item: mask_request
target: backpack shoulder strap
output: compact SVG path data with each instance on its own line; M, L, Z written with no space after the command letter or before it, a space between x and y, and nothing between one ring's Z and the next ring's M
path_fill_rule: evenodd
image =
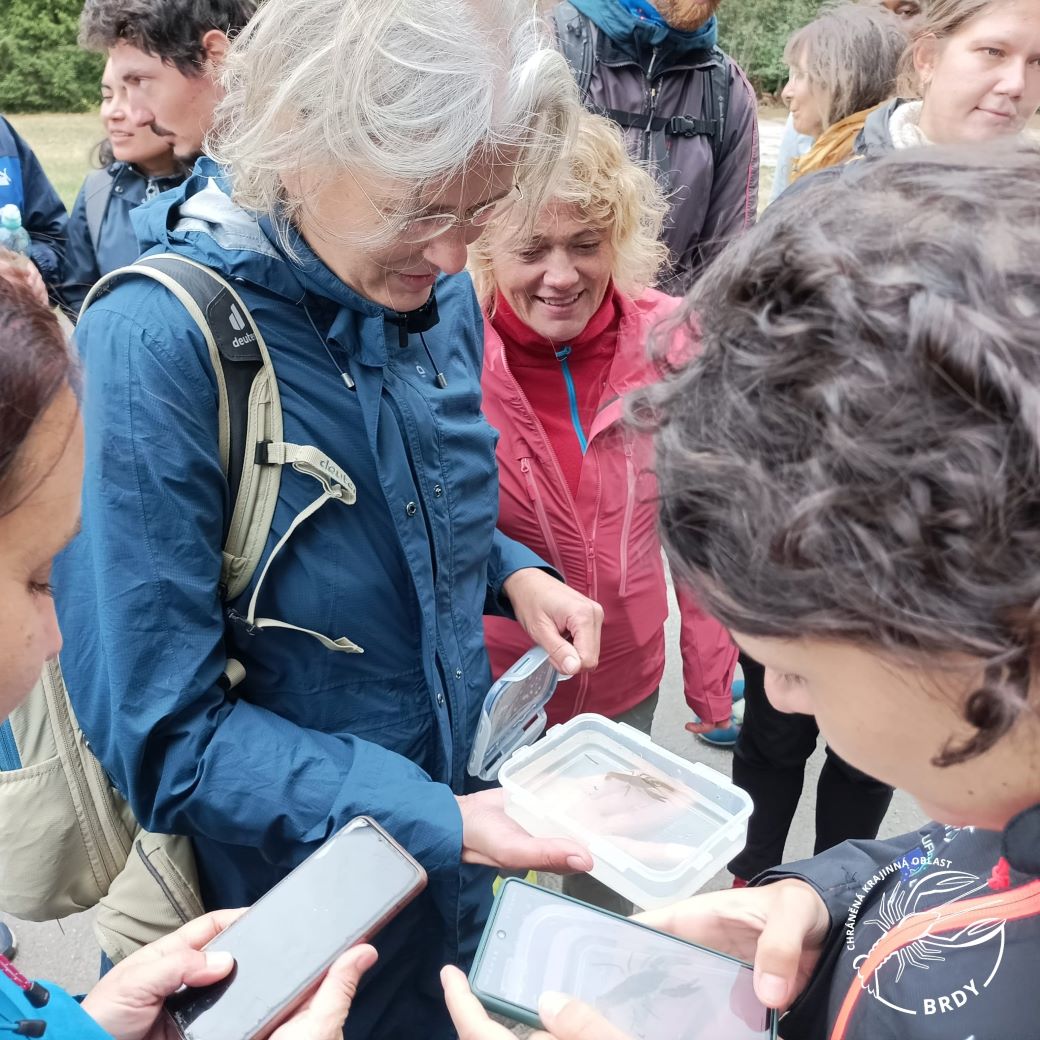
M721 50L716 47L713 55L716 60L710 68L708 81L703 96L703 115L712 125L711 132L713 159L717 168L722 159L727 124L732 72L729 59Z
M91 172L86 178L83 187L86 220L91 243L96 256L99 246L101 229L114 186L113 176L105 168Z
M565 0L556 5L552 13L558 47L567 61L577 84L582 103L587 103L596 60L596 29L593 23L571 3Z
M255 616L259 593L273 562L299 525L331 499L350 505L356 501L356 489L346 471L315 447L285 443L277 378L264 337L237 291L214 270L177 254L152 254L99 280L85 300L83 311L126 276L145 276L161 284L179 300L204 336L218 388L218 421L220 461L228 483L232 508L223 548L221 579L222 599L235 600L251 583L267 544L278 499L282 467L287 465L319 482L323 493L296 516L269 556L252 591L246 615L229 610L229 619L244 623L248 629L283 628L311 635L329 650L357 653L363 650L344 636L336 639L280 621ZM229 662L228 683L234 686L244 675L238 662Z

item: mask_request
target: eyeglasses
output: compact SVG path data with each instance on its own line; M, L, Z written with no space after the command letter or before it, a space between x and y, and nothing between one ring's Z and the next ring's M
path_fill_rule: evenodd
M461 216L455 213L445 213L431 214L408 219L397 226L395 233L399 240L406 243L416 244L430 241L457 227L472 227L482 229L493 219L524 198L523 192L519 184L515 183L510 191L500 198L473 208Z

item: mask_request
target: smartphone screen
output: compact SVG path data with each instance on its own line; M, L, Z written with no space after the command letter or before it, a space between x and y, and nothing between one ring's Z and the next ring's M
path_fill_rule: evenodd
M183 1036L189 1040L246 1040L262 1033L309 990L342 951L371 936L419 893L427 883L424 870L387 833L365 816L351 821L208 945L213 949L232 953L236 964L229 977L214 986L185 990L169 998L165 1007Z
M533 1023L541 993L552 990L576 996L594 1007L617 1028L635 1040L767 1040L773 1036L774 1014L755 997L750 966L535 886L512 880L505 882L486 929L471 979L475 994L490 1008L508 1016L516 1009L526 1013L520 1019Z

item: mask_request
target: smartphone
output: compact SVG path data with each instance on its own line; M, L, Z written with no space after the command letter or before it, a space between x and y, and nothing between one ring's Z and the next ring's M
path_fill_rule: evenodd
M372 937L427 886L425 869L373 820L363 816L349 822L206 947L232 953L236 963L229 977L214 986L184 989L166 1000L166 1011L183 1040L252 1040L266 1036L312 993L333 961L346 949Z
M470 973L472 991L489 1010L528 1025L541 1027L536 1008L542 992L561 992L583 999L632 1040L776 1040L777 1015L759 1002L753 990L753 967L737 959L697 946L606 911L516 879L508 879L500 888Z

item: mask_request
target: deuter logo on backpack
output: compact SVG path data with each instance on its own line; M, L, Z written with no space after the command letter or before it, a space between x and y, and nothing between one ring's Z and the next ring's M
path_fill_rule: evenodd
M246 321L238 307L233 303L229 310L229 322L233 329L240 332L245 330L247 325ZM247 346L256 342L256 336L252 333L247 332L245 335L236 337L232 341L232 347L236 349Z

